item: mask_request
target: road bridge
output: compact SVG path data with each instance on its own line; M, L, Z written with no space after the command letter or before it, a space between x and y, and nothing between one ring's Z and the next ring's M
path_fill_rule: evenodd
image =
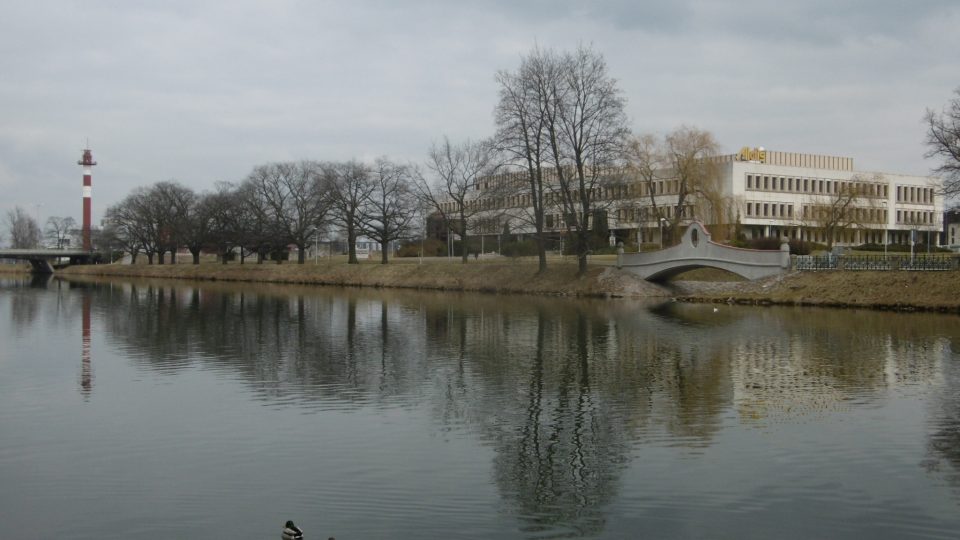
M702 223L693 222L685 232L679 245L660 250L640 253L618 253L617 266L651 281L659 281L696 268L710 267L722 269L752 280L776 275L787 272L790 268L790 256L788 243L784 242L779 250L758 250L737 248L723 245L711 241L710 234Z
M31 265L31 270L36 273L53 273L55 267L60 267L72 264L89 264L97 254L93 252L81 250L41 249L0 249L0 259L27 260Z

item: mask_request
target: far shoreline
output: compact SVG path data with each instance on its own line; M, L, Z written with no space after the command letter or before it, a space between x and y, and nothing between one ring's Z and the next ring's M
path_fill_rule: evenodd
M714 273L693 274L688 279L662 284L648 282L605 261L592 265L584 276L578 275L573 260L551 261L545 274L538 274L536 264L525 260L473 260L466 264L451 261L418 263L408 260L382 265L371 262L355 265L338 262L306 263L221 264L206 262L201 264L129 265L114 264L66 267L55 274L65 277L100 277L265 283L511 294L590 298L642 298L704 303L720 303L761 306L794 306L878 310L904 312L916 311L960 313L960 282L953 271L933 272L828 271L816 272L794 272L758 281L724 281ZM0 268L3 274L24 273L28 267L9 265L15 268ZM705 275L710 281L694 281Z

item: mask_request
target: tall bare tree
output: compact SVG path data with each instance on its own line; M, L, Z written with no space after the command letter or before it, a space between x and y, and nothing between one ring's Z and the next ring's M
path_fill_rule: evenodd
M559 60L558 75L551 81L548 93L551 99L544 109L545 125L556 181L554 193L560 202L569 232L575 236L579 273L585 273L587 269L587 257L590 251L590 232L604 184L619 182L618 168L623 154L623 145L628 132L624 99L615 79L609 75L604 57L589 48L580 45L576 51L564 54Z
M389 243L409 236L418 214L418 206L413 187L410 167L394 163L384 158L379 158L373 167L371 180L372 188L363 207L362 232L381 245L381 264L388 264Z
M70 217L64 217L52 216L47 219L45 233L46 236L57 249L63 249L71 235L73 234L76 228L76 222L74 218Z
M323 165L323 174L329 191L332 211L331 216L332 221L339 226L346 235L348 247L348 264L358 264L356 249L356 241L362 230L364 222L364 208L376 186L371 177L371 171L368 166L357 161L330 163Z
M555 52L536 49L521 59L521 64L516 72L499 71L495 77L500 87L498 104L495 109L495 118L498 129L495 138L499 150L503 152L509 164L522 171L523 182L503 187L506 195L515 190L529 200L530 205L521 204L518 217L534 227L538 255L539 273L547 269L546 253L545 218L548 205L547 196L549 192L549 135L547 124L551 117L549 112L553 104L553 91L559 83L561 61Z
M957 95L939 113L932 110L926 110L925 121L928 127L926 143L928 150L924 157L931 158L938 158L942 160L940 164L934 171L944 177L943 193L948 197L960 194L960 87L953 92Z
M478 195L478 182L485 176L492 174L497 165L493 145L488 141L466 141L460 144L453 144L446 136L440 145L434 144L430 149L426 166L432 174L430 181L421 175L417 175L416 187L420 198L430 210L437 214L448 229L448 233L454 233L460 236L462 247L461 260L465 265L468 260L468 242L470 231L476 225L474 218L483 212Z
M21 249L38 247L41 239L41 234L39 226L34 218L20 206L16 206L15 208L7 212L7 222L10 238L11 247L17 249Z

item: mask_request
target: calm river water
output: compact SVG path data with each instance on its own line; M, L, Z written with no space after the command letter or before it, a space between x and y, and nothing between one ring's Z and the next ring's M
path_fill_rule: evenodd
M957 538L960 516L960 317L939 315L671 304L294 287L153 282L71 282L0 278L0 538L155 539L193 538L276 539L285 520L294 519L309 539L453 538Z

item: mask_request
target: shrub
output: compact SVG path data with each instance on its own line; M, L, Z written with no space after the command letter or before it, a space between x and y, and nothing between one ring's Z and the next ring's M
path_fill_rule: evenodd
M526 240L506 243L501 245L501 255L510 257L527 256L537 256L537 245L535 240L528 239Z
M747 243L750 249L765 250L779 250L782 243L783 243L783 239L779 237L760 237L749 240Z
M433 238L422 240L423 256L433 257L446 255L446 245L443 241ZM397 257L416 257L420 256L421 250L421 240L415 240L403 244L397 252Z

